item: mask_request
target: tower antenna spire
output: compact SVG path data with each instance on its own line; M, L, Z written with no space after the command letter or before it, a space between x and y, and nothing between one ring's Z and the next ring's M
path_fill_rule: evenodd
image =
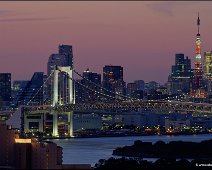
M197 25L198 27L198 33L199 35L199 31L200 23L199 12L198 13Z

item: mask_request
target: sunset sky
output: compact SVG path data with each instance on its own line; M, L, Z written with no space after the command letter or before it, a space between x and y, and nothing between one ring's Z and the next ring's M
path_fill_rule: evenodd
M12 80L30 79L34 72L43 70L46 74L47 67L47 63L49 55L57 52L59 44L68 44L73 46L74 58L74 66L80 73L88 68L93 72L97 72L102 74L102 69L104 65L120 65L124 67L124 79L127 83L136 80L145 80L146 82L154 80L165 84L175 59L175 53L183 53L192 59L192 66L194 65L195 53L195 37L197 33L196 19L199 10L201 23L200 31L202 43L202 52L212 50L212 2L165 2L143 1L97 2L98 1L78 2L74 1L52 2L48 1L44 2L39 1L35 2L11 2L1 1L0 6L0 72L12 72Z

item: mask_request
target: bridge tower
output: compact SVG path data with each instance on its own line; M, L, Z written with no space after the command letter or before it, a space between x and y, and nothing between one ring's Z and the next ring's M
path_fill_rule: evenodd
M63 73L67 74L68 78L68 104L75 104L75 98L73 86L73 68L70 66L55 66L53 82L53 95L52 106L54 107L61 104L59 100L59 96L58 85L59 81L58 80L58 74L59 72L63 72ZM58 114L56 111L52 110L53 118L53 136L56 137L58 136ZM73 111L69 111L67 112L68 116L68 132L69 136L73 137Z

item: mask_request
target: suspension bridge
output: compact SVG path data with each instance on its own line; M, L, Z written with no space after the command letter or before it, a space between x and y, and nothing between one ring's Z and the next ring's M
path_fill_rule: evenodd
M69 66L65 67L60 66L56 66L52 72L41 87L28 103L24 106L22 106L22 112L25 114L29 113L32 114L40 114L51 113L53 116L53 136L58 136L58 114L62 113L68 115L68 132L70 136L73 136L73 111L108 111L119 110L131 111L141 109L145 109L158 110L166 112L174 112L178 111L191 112L205 113L210 114L212 113L212 104L205 103L183 102L171 100L146 100L134 98L110 91L102 86L91 81L84 77L75 70ZM89 91L92 91L99 95L103 96L109 100L88 102L84 103L75 103L75 83L83 87ZM33 100L46 83L47 83L50 79L52 83L52 93L51 101L47 104L45 103L34 105ZM85 85L77 81L73 77L73 73L74 73L87 81L97 88L92 88ZM59 75L66 78L59 82ZM61 84L66 84L65 90L64 92L64 87L62 88ZM64 97L61 99L62 92ZM65 79L66 83L63 82ZM63 91L61 92L61 88Z

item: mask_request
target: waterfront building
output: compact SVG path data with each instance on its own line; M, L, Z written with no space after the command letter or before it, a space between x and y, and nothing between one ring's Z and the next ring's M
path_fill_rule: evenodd
M202 117L198 116L200 117L193 117L192 119L191 126L196 129L200 130L204 130L209 129L207 130L212 130L212 118L210 117Z
M165 128L167 132L175 132L173 131L179 132L186 129L190 129L191 125L191 121L190 119L182 120L175 120L165 119Z
M92 113L90 114L86 114L78 113L80 114L75 114L73 117L73 128L76 132L76 130L85 129L99 130L101 129L103 125L102 123L101 116L97 114Z
M119 66L106 65L103 69L103 87L109 91L102 91L104 93L111 96L118 98L120 98L119 94L120 95L124 95L125 93L125 87L126 85L123 79L123 67ZM107 92L110 91L113 92L113 93ZM114 93L117 94L118 95L114 95Z
M112 116L111 119L103 120L103 123L111 125L116 124L127 125L131 126L130 125L148 128L152 128L156 126L165 126L165 117L169 116L166 114L161 114L148 110L144 110L136 113L131 112L130 114L126 112L121 114L111 115Z
M11 73L0 73L0 101L2 104L0 105L8 105L8 102L12 101L11 100Z
M11 126L7 126L4 124L0 124L0 156L0 170L2 165L3 167L7 168L11 168L14 164L13 152L14 152L15 134L15 130L11 129Z
M12 129L12 127L4 124L0 126L0 140L1 138L0 145L0 169L68 169L72 170L76 169L80 169L84 170L91 169L91 165L89 164L62 164L63 160L62 153L63 155L62 149L64 149L56 145L55 143L46 141L40 142L35 139L27 139L19 138L19 136L16 130Z
M19 123L21 124L20 128L22 133L34 133L34 135L37 133L42 133L51 135L52 134L53 124L53 118L52 114L47 113L43 114L43 113L32 114L21 111L20 112L22 113L15 113L17 114L21 117ZM92 112L84 114L80 112L75 112L73 115L73 130L75 131L83 129L89 129L98 130L102 128L102 123L101 116L97 114L92 113ZM59 135L62 136L66 136L67 133L68 135L68 119L67 114L58 114L58 127ZM12 122L12 120L7 120L8 123ZM13 120L15 119L14 115L13 117L12 115ZM18 126L14 124L15 127L20 127ZM16 120L17 122L17 118L16 116Z

